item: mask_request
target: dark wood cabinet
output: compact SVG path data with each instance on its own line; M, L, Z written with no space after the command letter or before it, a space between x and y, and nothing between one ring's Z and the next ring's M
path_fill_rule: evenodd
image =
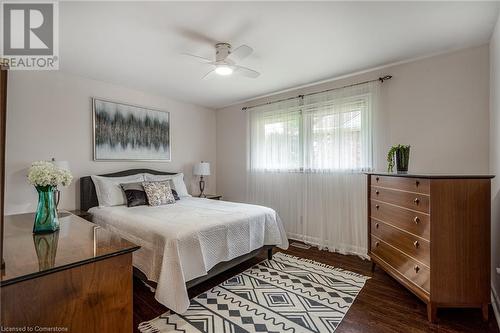
M488 319L488 305L490 301L490 180L493 176L465 175L406 175L373 173L368 175L368 216L369 254L374 264L378 265L427 304L429 322L435 322L437 307L478 307L482 309L484 320Z
M133 332L132 302L133 298L132 269L132 252L136 250L137 246L105 230L72 214L63 213L60 219L61 229L55 233L32 235L33 214L12 215L5 218L5 236L4 245L5 267L2 271L1 284L1 327L61 328L68 332Z
M5 152L6 132L7 110L7 90L8 72L8 68L1 63L0 64L0 267L3 267L4 262L3 259L3 235L4 205L5 172Z

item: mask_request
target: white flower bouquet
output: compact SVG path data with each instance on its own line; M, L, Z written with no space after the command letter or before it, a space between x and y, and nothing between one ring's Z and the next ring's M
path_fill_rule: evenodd
M66 186L70 184L73 178L69 170L64 169L57 166L53 163L48 161L33 162L29 170L28 177L28 182L35 186L39 197L33 230L33 233L38 233L53 232L59 229L59 223L57 211L57 207L60 193L57 189L58 185ZM54 194L58 195L56 200Z
M59 168L52 163L48 161L39 161L33 163L29 170L28 179L29 182L36 187L41 187L50 186L57 187L58 185L67 186L71 183L73 177L69 171L64 169Z

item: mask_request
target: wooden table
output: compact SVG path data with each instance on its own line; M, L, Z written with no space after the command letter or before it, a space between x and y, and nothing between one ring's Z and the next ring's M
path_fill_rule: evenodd
M60 216L60 230L53 233L36 235L32 235L34 213L6 216L4 222L4 252L5 267L1 272L0 286L1 290L1 327L34 328L55 328L62 332L133 332L132 301L133 297L132 280L132 253L139 247L73 214L64 211Z

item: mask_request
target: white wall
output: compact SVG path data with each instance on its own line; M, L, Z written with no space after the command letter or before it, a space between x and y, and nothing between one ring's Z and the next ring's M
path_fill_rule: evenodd
M492 286L495 290L497 295L500 296L500 277L496 272L495 268L500 266L500 16L491 39L490 46L490 173L497 175L492 181L492 225L491 229L492 245Z
M488 45L479 47L473 48L394 66L331 82L305 88L246 103L217 110L217 173L220 175L217 180L217 189L227 200L244 201L246 197L246 116L240 107L253 105L267 101L340 86L375 78L385 74L391 74L394 78L382 84L381 95L381 107L375 122L377 132L374 145L375 163L376 170L384 171L386 167L386 153L390 145L399 143L411 145L410 172L455 173L489 173L489 137L488 132L489 122L489 80L489 54Z
M192 164L202 160L212 162L214 174L207 179L208 193L215 192L216 142L216 116L214 110L179 102L160 96L156 96L110 84L59 72L11 71L9 75L8 90L8 108L6 158L6 194L5 198L6 214L34 211L37 203L36 191L26 181L27 169L32 161L49 159L53 157L59 160L68 160L75 179L71 186L63 190L61 207L71 209L79 206L79 176L98 174L142 167L166 171L185 172L186 182L193 192L198 194L196 180L192 175ZM172 162L163 163L141 162L94 162L92 158L92 126L91 97L99 97L131 104L142 105L171 112Z

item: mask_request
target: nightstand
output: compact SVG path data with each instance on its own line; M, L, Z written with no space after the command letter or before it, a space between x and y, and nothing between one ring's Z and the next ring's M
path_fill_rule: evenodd
M84 210L75 209L77 210L70 210L69 212L82 218L90 222L92 222L92 214L87 211L82 211Z
M206 193L205 198L209 199L218 200L222 200L223 195L222 197L222 195L212 194L207 194Z

